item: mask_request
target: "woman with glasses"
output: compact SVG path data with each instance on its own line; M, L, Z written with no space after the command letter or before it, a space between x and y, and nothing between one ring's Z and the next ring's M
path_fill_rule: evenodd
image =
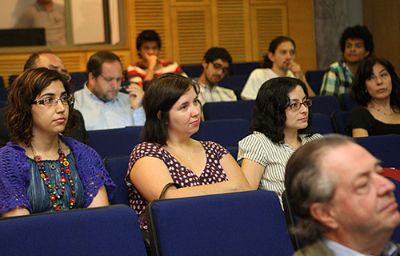
M25 70L11 86L9 93L9 108L7 117L11 140L8 144L0 149L0 217L8 217L48 211L58 211L79 208L105 206L109 204L107 190L113 189L114 185L103 165L101 159L95 151L86 145L75 140L61 135L67 125L73 101L69 85L65 77L55 71L43 68Z
M351 96L360 106L353 109L350 113L348 121L348 126L351 131L353 137L364 137L373 135L394 134L400 134L400 97L399 92L400 80L394 69L393 65L385 59L374 57L369 57L361 63L357 72L354 83L351 90Z
M251 128L252 134L239 141L238 160L251 188L254 189L262 189L275 191L280 198L284 190L284 176L286 163L294 151L304 144L322 136L318 134L313 134L310 130L311 122L310 124L311 115L310 111L311 101L308 97L306 86L301 80L295 78L285 77L281 77L271 79L264 83L259 90L254 107Z

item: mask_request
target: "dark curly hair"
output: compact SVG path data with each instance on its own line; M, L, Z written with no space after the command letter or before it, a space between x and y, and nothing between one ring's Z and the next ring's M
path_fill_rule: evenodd
M296 46L295 41L291 38L287 36L279 36L275 38L270 42L268 50L268 51L269 52L263 56L263 65L261 65L265 68L272 68L273 64L271 60L269 58L268 53L271 53L275 54L276 51L280 44L284 43L285 42L291 42L293 45L295 50L296 50Z
M351 26L346 28L343 32L339 41L340 47L343 54L344 52L347 38L348 39L359 39L363 40L365 49L369 52L371 56L374 51L374 46L373 37L372 35L366 26L358 25L354 25L356 26Z
M286 109L290 102L288 95L296 86L301 86L307 98L308 98L308 94L305 83L298 79L287 77L277 77L279 78L274 78L267 81L261 86L256 98L251 124L251 130L252 132L256 131L262 133L276 143L284 143L284 132L286 117ZM308 121L308 125L306 128L299 130L299 134L311 134L311 113L309 110Z
M45 68L38 68L34 69L29 69L20 74L12 84L9 91L8 98L9 105L7 111L8 130L10 131L10 140L16 143L24 143L29 146L33 137L32 131L33 125L33 119L31 110L32 108L32 103L40 93L54 81L61 81L63 84L66 91L67 95L71 95L72 92L68 82L63 75L56 71ZM70 114L72 110L72 106L70 104Z
M168 138L168 128L169 112L173 105L178 101L181 96L192 88L195 90L196 94L200 93L198 85L194 80L175 74L164 74L152 81L149 86L143 99L143 105L146 115L146 119L141 136L142 141L157 143L161 145L165 145Z
M383 58L371 56L361 62L357 71L350 93L351 97L360 105L365 106L371 101L371 97L367 91L366 86L366 81L372 77L373 71L373 66L378 63L385 67L390 75L392 83L392 90L390 96L390 104L393 109L400 110L400 93L399 95L400 81L399 76L397 75L393 66L389 61Z

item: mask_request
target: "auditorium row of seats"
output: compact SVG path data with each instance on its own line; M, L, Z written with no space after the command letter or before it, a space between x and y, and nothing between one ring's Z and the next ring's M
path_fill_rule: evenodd
M239 100L240 98L240 94L251 72L255 69L260 67L260 62L243 62L241 63L236 63L232 64L231 73L224 78L220 83L220 86L232 89L235 93ZM316 94L318 95L320 90L324 72L323 70L310 70L305 73L306 78L308 82ZM74 90L78 90L82 88L85 82L86 82L87 76L85 72L71 72L71 83ZM189 64L187 65L182 65L182 68L187 75L192 78L196 78L200 76L203 69L201 64ZM7 92L4 85L4 78L0 75L0 101L6 101L7 96ZM8 79L8 84L11 84L15 79L18 75L11 75Z
M288 211L283 212L276 193L259 190L255 191L177 199L161 200L150 203L147 213L150 223L151 255L292 255L296 248L295 237L289 234ZM110 207L74 210L55 214L50 213L34 214L30 216L0 219L0 246L2 255L49 255L55 252L66 255L147 255L142 235L138 226L138 217L134 211L124 204L128 204L127 190L121 192L121 188L127 189L123 180L127 170L128 156L106 158L106 166L117 186L117 191ZM396 149L400 142L400 135L387 135L356 139L357 143L361 144L383 161L383 166L400 167L400 161ZM396 229L392 237L393 241L400 242L400 230ZM395 195L399 199L400 192L396 190ZM122 193L126 197L121 199Z

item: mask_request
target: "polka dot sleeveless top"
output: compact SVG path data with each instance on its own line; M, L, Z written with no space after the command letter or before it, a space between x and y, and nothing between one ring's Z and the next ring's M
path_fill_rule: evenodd
M188 187L211 184L226 181L227 177L225 172L220 164L220 159L228 153L227 150L217 143L209 141L200 141L200 142L205 150L206 158L207 158L205 168L199 176L197 175L191 170L180 164L181 163L159 144L144 142L137 145L132 152L130 158L126 182L128 187L130 206L137 212L140 217L140 227L147 230L146 222L143 215L145 208L148 203L136 189L130 181L129 178L131 168L141 157L155 157L163 161L167 167L174 183L178 184L181 187Z

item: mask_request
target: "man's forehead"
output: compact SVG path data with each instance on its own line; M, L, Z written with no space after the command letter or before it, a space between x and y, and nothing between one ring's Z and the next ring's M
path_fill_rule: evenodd
M37 67L44 67L49 68L50 66L57 67L63 67L64 65L61 59L57 56L53 54L49 53L45 53L40 55L36 63Z
M215 60L212 62L220 64L224 66L229 67L229 62L221 59L222 58L219 58Z
M342 176L346 179L350 179L358 175L358 173L368 170L374 167L379 161L374 157L365 149L359 145L355 143L347 143L334 148L332 148L327 150L324 155L322 155L320 160L322 169L328 172L332 175L339 177Z

